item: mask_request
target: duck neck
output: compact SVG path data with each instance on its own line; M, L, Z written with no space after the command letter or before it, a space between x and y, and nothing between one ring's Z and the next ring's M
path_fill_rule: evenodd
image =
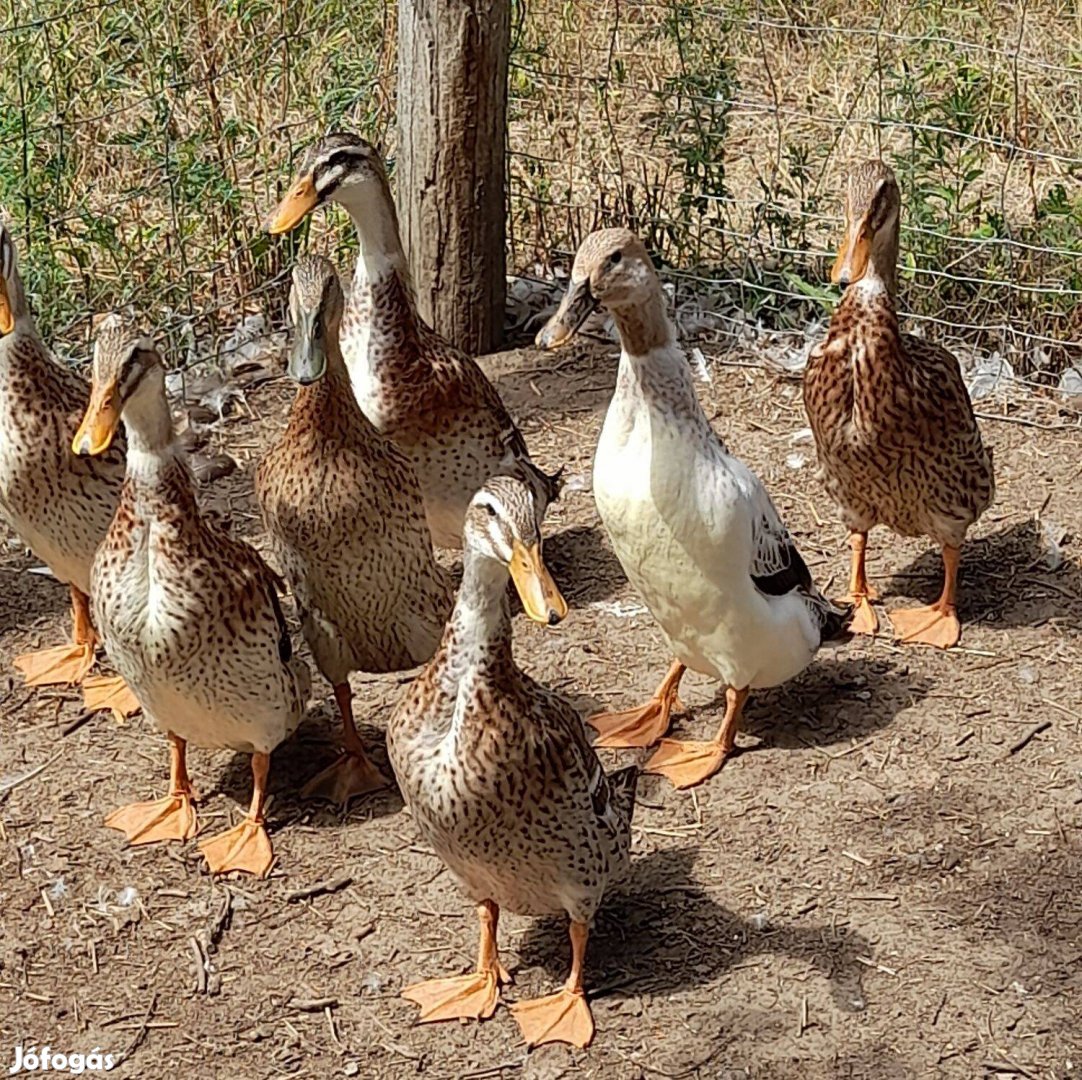
M656 350L675 345L676 341L675 329L667 315L664 295L657 281L644 302L613 307L611 311L618 330L624 351L630 355L645 356Z
M176 447L173 424L165 391L164 372L157 367L144 377L122 409L127 438L127 475L137 486L152 488L156 486L162 474L176 459Z
M334 198L347 210L354 224L359 242L359 250L354 279L354 290L371 290L385 283L396 283L408 299L412 310L412 297L407 262L401 241L397 216L389 186L385 178L378 177L363 183L340 188Z
M511 625L507 586L509 573L500 563L467 547L463 559L463 576L454 608L444 635L444 649L449 659L454 658L457 677L461 677L463 663L470 669L488 669L511 663Z
M687 357L677 342L675 328L666 314L663 297L659 287L648 303L635 308L613 309L613 315L620 333L622 350L614 401L645 400L655 406L661 405L675 412L701 414Z
M298 425L308 428L312 419L318 417L323 418L344 412L361 414L353 395L349 374L344 361L339 343L337 328L332 333L328 333L322 343L326 359L326 368L322 377L308 385L298 385L289 422L290 433L295 434Z

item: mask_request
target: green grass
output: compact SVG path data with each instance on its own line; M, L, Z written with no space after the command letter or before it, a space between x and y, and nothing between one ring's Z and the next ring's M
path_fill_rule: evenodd
M1020 371L1063 367L1082 347L1082 17L1067 0L957 4L927 0L884 13L851 0L766 0L761 4L702 5L685 0L515 0L509 129L511 263L518 268L565 258L589 228L624 221L642 233L660 261L722 312L773 327L799 326L830 304L824 273L837 238L841 175L848 158L881 152L897 169L905 198L903 299L908 309L986 347L1010 348ZM282 278L298 241L271 242L260 229L301 147L329 126L349 125L393 151L395 6L382 0L0 0L0 203L11 219L42 330L73 353L83 352L92 314L131 303L170 338L174 361L209 352L250 309L281 317ZM315 219L321 245L344 258L353 241L339 214Z

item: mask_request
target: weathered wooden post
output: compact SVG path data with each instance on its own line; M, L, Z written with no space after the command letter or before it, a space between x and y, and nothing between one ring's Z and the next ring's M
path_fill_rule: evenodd
M398 101L397 200L404 245L409 261L421 316L455 344L473 354L494 350L502 341L505 296L505 159L508 58L510 46L510 0L400 0L398 15Z

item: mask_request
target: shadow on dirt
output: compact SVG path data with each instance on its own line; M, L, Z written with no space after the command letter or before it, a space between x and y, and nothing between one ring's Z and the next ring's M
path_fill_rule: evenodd
M750 753L759 748L803 749L812 746L827 746L865 737L891 725L898 713L920 702L933 688L929 679L912 674L904 663L860 658L833 659L834 651L824 651L805 672L778 688L753 692L748 702L741 731L762 741L757 745L739 747L738 754ZM673 730L681 737L707 737L713 734L724 713L724 698L720 691L708 705L700 706L676 718Z
M545 562L570 606L574 608L610 598L627 582L617 557L603 543L601 526L573 526L546 539L544 547Z
M807 960L830 982L832 995L839 1008L852 1013L866 1007L857 956L868 955L870 943L859 935L822 924L793 927L780 920L756 925L719 905L688 879L697 854L693 848L658 851L633 860L627 881L607 898L591 936L587 966L587 990L592 996L662 994L712 982L724 976L726 971L762 954L782 954ZM518 949L524 968L541 966L549 979L562 981L566 976L570 958L566 920L551 917L532 924Z
M959 583L958 614L963 624L979 622L995 627L1031 626L1055 619L1072 628L1082 628L1082 570L1064 555L1060 566L1052 571L1046 563L1047 543L1037 522L1027 518L995 533L970 539L963 549ZM928 604L938 595L942 585L942 563L939 551L930 543L928 549L891 578L885 591L888 596L905 596Z

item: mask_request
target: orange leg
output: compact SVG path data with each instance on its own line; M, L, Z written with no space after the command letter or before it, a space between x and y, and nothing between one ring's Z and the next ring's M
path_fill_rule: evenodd
M211 871L217 875L238 870L265 878L272 868L274 859L270 841L265 830L263 813L266 797L266 782L269 771L270 755L265 753L252 754L253 794L249 811L245 819L237 826L205 841L199 845Z
M641 747L651 745L668 733L672 710L683 711L684 707L678 696L679 685L686 668L680 661L674 661L664 679L651 699L641 707L620 712L605 712L591 716L586 721L600 733L594 744L597 747Z
M367 755L353 719L352 692L347 681L333 687L343 726L343 752L333 764L319 773L305 785L301 792L302 797L328 799L344 808L352 798L386 787L390 782Z
M569 932L572 948L572 968L564 988L557 993L538 999L515 1003L510 1009L529 1047L548 1042L563 1042L582 1048L589 1044L594 1035L594 1024L584 991L583 971L588 938L588 928L585 923L571 922Z
M82 683L92 666L97 639L91 623L87 596L74 586L70 586L73 630L71 644L20 655L14 659L14 664L25 676L26 684L31 686L50 685L72 685Z
M499 998L499 985L511 982L510 977L499 963L497 941L498 907L493 901L483 901L477 908L480 927L478 958L475 972L461 976L435 979L413 984L402 991L401 996L421 1006L420 1023L455 1019L487 1019L493 1015Z
M738 690L730 687L726 689L726 711L715 739L708 742L698 742L663 739L658 749L645 765L646 772L664 775L678 788L691 787L707 779L720 769L733 748L743 709L749 693L747 688Z
M867 532L852 532L849 537L852 551L850 580L848 601L854 605L854 613L850 628L853 633L875 635L878 630L878 620L870 601L878 598L876 591L870 587L867 581L865 565L867 538Z
M194 803L197 799L186 768L186 741L171 733L168 736L170 747L170 795L160 800L131 804L115 811L105 818L105 826L123 831L131 844L136 845L161 841L186 840L194 836L197 831Z
M906 609L891 613L890 617L896 637L901 643L922 643L946 649L956 645L960 638L960 625L956 612L956 591L960 552L960 548L944 545L942 549L944 568L944 586L940 596L936 602L925 607Z

